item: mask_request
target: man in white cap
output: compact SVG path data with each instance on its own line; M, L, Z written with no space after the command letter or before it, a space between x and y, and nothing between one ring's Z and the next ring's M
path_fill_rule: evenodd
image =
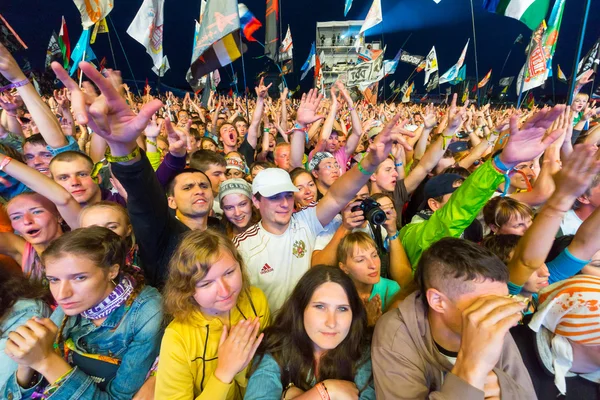
M316 206L294 213L294 192L298 191L285 170L277 168L269 168L259 172L252 184L253 202L261 214L262 220L258 223L234 238L234 242L245 261L252 285L256 286L265 292L272 313L280 308L300 278L310 267L311 256L317 235L354 197L361 187L365 185L370 176L390 152L392 144L392 129L401 115L397 115L375 140L368 155L358 164L337 180ZM322 98L312 89L301 103L297 115L297 121L293 130L292 141L304 141L308 125L324 117L315 114Z

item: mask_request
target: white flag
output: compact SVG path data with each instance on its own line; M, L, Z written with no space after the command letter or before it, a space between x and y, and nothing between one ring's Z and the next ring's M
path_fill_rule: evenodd
M438 71L438 65L436 51L434 45L426 58L425 77L425 85L428 83L430 75L434 72Z
M170 68L169 62L167 57L166 54L163 58L163 61L160 68L156 68L155 66L152 67L152 71L160 77L163 77L165 74Z
M105 18L112 10L114 1L112 0L95 0L91 1L87 0L73 0L81 15L82 23L84 30L91 28L95 23Z
M458 62L439 78L439 85L447 82L452 81L457 78L459 72L464 62L470 40L469 38L459 58Z
M143 3L131 24L127 30L127 33L146 48L147 52L152 58L154 66L158 69L161 67L163 59L163 16L164 0L144 0Z
M381 4L381 0L373 0L372 5L362 26L359 33L363 34L362 33L367 30L373 27L382 22L383 18L382 15Z

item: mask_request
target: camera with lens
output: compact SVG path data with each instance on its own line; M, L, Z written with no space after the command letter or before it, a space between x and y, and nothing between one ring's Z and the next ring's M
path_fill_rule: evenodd
M352 210L353 212L361 210L364 212L365 219L373 225L381 225L386 221L387 217L385 212L380 208L380 204L372 198L366 198L358 205L353 207Z

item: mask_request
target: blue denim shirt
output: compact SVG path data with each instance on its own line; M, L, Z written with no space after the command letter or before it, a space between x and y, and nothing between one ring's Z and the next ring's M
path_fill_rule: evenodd
M284 389L281 381L280 368L274 358L269 354L265 354L258 367L250 377L245 393L244 400L280 400ZM372 368L370 354L367 352L368 360L359 367L354 378L354 382L360 391L359 400L376 400L372 377Z
M69 318L63 331L63 338L72 340L80 352L104 355L120 359L121 363L114 378L106 385L106 391L102 391L92 379L75 365L72 373L51 397L59 399L83 399L90 400L131 399L144 383L146 376L158 354L163 331L162 319L163 315L160 293L155 289L146 285L135 300L127 312L124 305L112 312L100 326L96 327L90 320L77 316ZM15 400L30 398L35 388L24 389L19 386L16 380L16 374L13 374L5 386L0 392L0 398L4 399L11 398ZM57 308L50 318L59 327L65 315L61 308Z
M6 341L10 332L25 324L31 317L38 317L45 318L51 315L51 310L49 306L41 300L21 299L16 302L0 323L0 388L3 387L11 375L15 373L18 365L5 353Z

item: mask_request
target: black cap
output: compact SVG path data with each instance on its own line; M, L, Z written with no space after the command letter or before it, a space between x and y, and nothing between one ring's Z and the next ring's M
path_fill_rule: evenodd
M458 188L455 186L455 182L460 181L461 183L465 180L461 175L450 173L445 173L447 174L442 174L429 179L425 185L424 190L425 200L432 198L440 197L447 194L452 193Z

